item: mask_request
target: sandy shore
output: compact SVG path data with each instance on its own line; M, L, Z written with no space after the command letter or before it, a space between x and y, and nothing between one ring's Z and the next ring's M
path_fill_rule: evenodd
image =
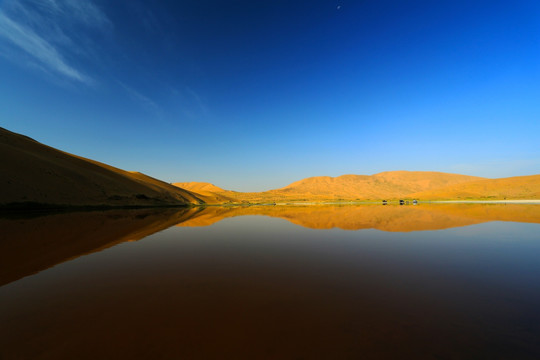
M521 204L540 204L540 200L443 200L438 200L436 201L418 201L421 203L482 203L487 204L494 203L498 203Z

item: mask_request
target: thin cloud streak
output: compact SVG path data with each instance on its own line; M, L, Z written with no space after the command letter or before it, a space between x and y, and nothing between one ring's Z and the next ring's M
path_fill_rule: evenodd
M53 70L61 74L70 78L84 83L91 84L92 80L71 66L66 63L62 56L53 45L37 34L31 29L20 24L12 20L0 10L0 35L19 48L43 63Z
M112 24L105 14L97 7L90 1L70 0L64 0L65 8L60 7L61 10L66 17L73 17L89 26L94 27L100 29L112 26ZM53 1L55 0L48 0Z
M102 32L110 31L113 25L107 16L96 6L90 1L66 0L23 0L19 1L7 0L0 7L0 39L13 46L13 50L18 49L31 56L37 63L38 67L69 79L90 85L95 84L94 80L66 60L66 56L71 55L88 57L92 52L92 44L88 39L81 45L80 31L81 27ZM15 53L9 54L3 53L4 56L16 62L18 57ZM77 39L73 39L73 34L79 34Z
M179 88L169 86L170 92L178 111L182 114L184 120L199 121L206 121L210 118L211 114L210 108L200 95L190 87L186 86Z
M26 0L14 2L12 1L6 6L15 12L20 12L21 14L28 15L32 13L36 13L36 15L45 15L49 18L54 17L63 17L62 21L87 25L85 26L101 29L112 26L112 23L106 15L96 6L89 0L84 1L76 0ZM27 9L29 4L31 9Z
M189 87L186 87L186 90L191 96L195 101L200 110L202 111L203 115L208 116L209 114L209 110L206 104L202 99L201 96Z
M155 113L160 114L161 112L161 107L151 99L132 88L120 81L118 79L117 82L131 97L133 99L137 101L146 109Z

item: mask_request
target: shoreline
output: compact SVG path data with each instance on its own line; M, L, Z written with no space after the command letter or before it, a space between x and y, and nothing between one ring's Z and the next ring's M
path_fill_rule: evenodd
M493 203L503 203L526 204L540 204L540 200L532 199L528 199L530 200L441 200L423 201L419 201L419 203L474 203L484 203L488 204Z
M95 211L141 209L180 208L223 207L239 207L262 206L337 206L360 205L383 205L382 201L308 201L304 202L298 201L285 202L237 203L220 203L188 204L139 205L63 205L34 203L30 202L5 205L0 205L0 215L12 214L35 213L58 213L88 211ZM400 206L417 206L423 204L515 204L540 205L540 199L521 199L517 200L418 200L418 204L413 204L409 199L409 203ZM389 205L399 205L399 200L392 200L387 203Z
M243 202L241 203L205 204L193 205L196 207L223 207L254 206L323 206L321 205L334 206L361 205L383 205L381 199L376 201L304 201L277 202L273 203L269 202L256 202L250 203ZM419 200L417 205L424 204L442 204L446 203L481 204L521 204L540 205L540 199L521 199L517 200ZM399 200L390 200L386 203L389 205L399 205ZM417 206L412 204L412 200L405 200L410 203L401 205L403 206Z

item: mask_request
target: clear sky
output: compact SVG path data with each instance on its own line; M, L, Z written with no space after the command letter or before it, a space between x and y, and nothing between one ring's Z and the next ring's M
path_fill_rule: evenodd
M140 171L166 181L207 181L228 189L250 191L277 188L308 176L376 173L391 170L432 170L490 177L540 174L540 1L456 0L403 1L393 0L181 0L177 1L103 0L0 0L0 125L57 148L126 169Z

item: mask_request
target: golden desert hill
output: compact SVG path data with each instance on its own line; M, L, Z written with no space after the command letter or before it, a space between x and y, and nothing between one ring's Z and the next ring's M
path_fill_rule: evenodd
M183 183L173 183L173 185L197 194L204 199L207 204L239 203L240 201L237 192L225 190L214 185L210 183L204 182L185 182Z
M502 199L540 199L540 175L532 175L528 176L523 176L493 179L487 179L458 184L451 185L438 189L432 190L428 190L411 194L412 197L436 200L463 200L484 199L488 200L493 199L501 200Z
M226 196L240 201L249 202L318 201L342 201L394 199L405 198L410 194L422 191L434 190L448 186L481 180L485 178L471 176L438 172L416 171L393 171L379 173L374 175L344 175L336 177L322 176L306 178L279 189L262 192L253 192L247 193L224 190L212 184L192 182L188 183L174 183L188 190L201 193L210 196L214 194Z
M490 179L479 177L439 172L419 171L392 171L369 175L344 175L336 177L323 176L306 178L279 189L260 192L240 192L225 190L212 184L195 182L175 183L190 191L199 192L207 196L222 196L234 199L238 202L263 203L326 201L355 201L411 199L428 200L514 200L524 199L535 200L540 199L540 175L524 176L496 179Z
M217 204L312 202L325 202L410 199L429 200L451 199L460 200L485 199L540 199L540 175L527 176L499 179L489 179L471 176L438 172L404 171L383 172L375 175L346 175L335 177L323 176L307 178L278 189L261 192L241 192L226 190L209 183L189 182L170 184L137 172L130 172L52 148L25 136L0 128L0 163L2 167L0 174L0 208L69 207L181 206Z
M168 206L201 204L205 202L204 197L140 173L126 171L95 161L67 153L45 145L25 136L0 128L0 207L15 207L30 208L35 207L122 206Z
M453 174L438 172L416 171L392 171L388 172L384 172L373 175L344 175L336 177L323 176L304 179L293 183L281 189L274 190L275 193L284 194L300 194L310 196L326 196L331 193L335 198L352 199L380 199L389 198L394 199L404 197L413 192L430 190L440 188L445 186L478 180L483 178L464 175Z
M190 191L193 191L200 194L209 193L207 194L216 193L220 193L225 192L227 191L210 183L206 182L186 182L184 183L173 183L172 185L185 189L190 189Z

